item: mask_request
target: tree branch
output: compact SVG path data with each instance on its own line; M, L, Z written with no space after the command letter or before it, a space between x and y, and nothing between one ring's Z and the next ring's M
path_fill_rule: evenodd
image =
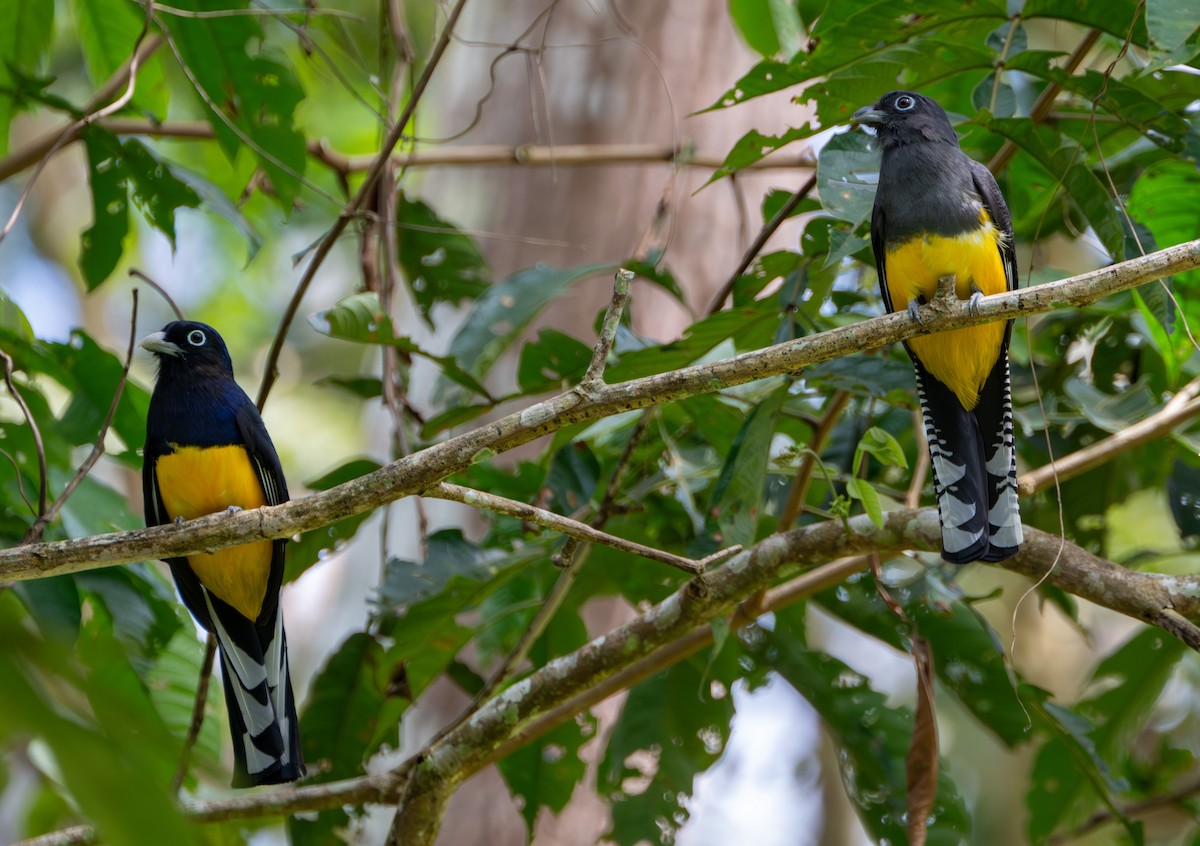
M474 462L511 449L572 424L597 420L620 412L652 406L780 374L794 373L805 366L936 331L1041 313L1072 305L1085 305L1153 279L1200 266L1200 244L1197 240L1064 280L982 298L973 315L965 302L951 303L946 313L925 317L925 324L915 324L905 312L893 313L725 359L582 392L574 389L407 456L367 475L309 497L232 514L214 514L184 523L0 550L0 581L29 579L142 560L186 555L229 547L253 540L282 538L324 526L406 496L417 494Z
M941 546L936 509L888 511L880 528L866 516L822 522L768 537L715 570L690 580L676 592L627 623L533 672L484 704L464 722L389 773L306 787L285 787L252 794L184 805L185 815L200 822L272 816L366 803L393 804L405 797L422 805L409 813L417 815L478 770L623 687L698 650L712 637L708 622L730 612L744 596L810 569L796 580L766 593L769 609L829 587L869 565L867 554L916 549L933 552ZM1037 579L1049 572L1048 581L1080 597L1144 621L1160 625L1195 648L1200 648L1200 629L1186 619L1200 615L1200 576L1168 576L1129 571L1041 530L1028 529L1020 554L999 565ZM71 828L72 839L55 839L53 834L27 842L24 846L90 843Z

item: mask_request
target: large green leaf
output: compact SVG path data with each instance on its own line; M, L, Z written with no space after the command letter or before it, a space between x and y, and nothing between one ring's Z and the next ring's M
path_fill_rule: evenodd
M835 658L805 649L791 635L768 638L762 650L770 649L773 668L816 708L837 746L845 789L869 835L877 842L907 843L905 763L914 717L909 709L889 707L887 697L871 688L868 680ZM958 844L970 841L970 819L944 762L939 769L937 792L928 826L928 844Z
M202 95L204 111L225 154L232 160L242 146L249 147L267 176L284 211L290 211L303 179L307 156L305 140L293 125L294 110L305 96L287 60L281 55L270 55L256 47L264 35L256 17L236 14L227 16L205 17L170 15L162 16L181 58ZM214 11L204 0L180 0L179 7L195 11ZM247 0L227 0L226 9L247 9Z
M123 0L71 0L70 5L75 25L74 29L93 85L100 86L128 61L144 25L145 16L140 8ZM132 106L161 119L165 118L168 95L160 60L155 54L139 64Z
M85 128L81 133L87 154L89 182L91 191L93 219L92 225L81 235L80 269L89 290L96 288L112 273L123 252L123 243L129 229L128 198L126 175L122 166L120 143L112 134L93 126Z
M1058 828L1080 822L1102 800L1111 811L1113 803L1108 795L1126 787L1110 775L1118 761L1128 755L1128 744L1163 691L1185 649L1182 642L1159 629L1147 627L1098 664L1092 675L1092 683L1104 689L1074 706L1075 715L1058 708L1059 721L1070 729L1072 737L1055 736L1042 746L1035 760L1028 802L1030 810L1029 835L1034 842L1041 842ZM1097 762L1093 765L1101 778L1080 763L1081 750Z
M719 655L720 670L706 672L707 656L693 656L633 687L611 733L600 769L600 789L612 804L612 839L623 846L629 846L640 841L658 842L676 831L688 819L687 800L691 796L694 778L715 762L725 747L734 710L732 698L726 691L719 699L710 694L711 679L721 679L727 692L738 672L735 659Z
M537 340L526 343L522 348L518 368L518 383L521 391L526 394L535 393L561 388L564 383L578 380L582 376L590 362L592 351L588 346L570 336L550 328L539 329Z
M408 198L404 192L399 193L397 203L397 257L408 285L428 325L433 328L430 312L439 302L457 305L466 300L473 300L487 288L490 279L486 263L472 239L440 216L422 200Z
M608 265L594 264L565 269L541 265L522 270L491 286L476 300L466 320L451 342L449 353L471 375L480 379L486 376L492 366L537 315L554 299L566 293L572 284L608 270ZM443 383L435 393L435 399L447 407L459 403L460 392L449 391Z
M901 584L888 584L887 589L932 648L934 664L942 689L953 693L982 723L1010 747L1029 741L1029 723L1018 697L1016 680L1006 663L1003 649L995 632L971 606L961 601L944 602L949 597L930 574ZM903 652L911 650L911 627L893 614L877 590L874 578L868 574L858 574L848 578L836 588L820 594L816 600L826 610L862 631Z
M396 334L390 317L383 309L375 292L362 292L344 298L331 308L311 315L308 321L316 330L331 337L361 343L389 345L408 355L417 355L439 365L445 378L475 394L491 398L485 387L452 356L440 356L426 351L408 337Z
M881 162L871 137L862 132L845 132L834 136L822 149L818 158L818 187L824 209L830 214L855 226L869 219L873 207L876 185L861 178L866 174L877 174Z
M0 33L0 155L8 151L9 130L11 121L19 104L15 101L12 91L18 86L14 71L28 75L36 73L47 57L52 38L55 6L54 2L27 2L23 0L0 0L0 18L4 23Z
M771 445L780 408L787 395L788 386L782 385L771 393L750 411L741 430L731 446L710 496L708 513L714 516L722 534L721 545L728 546L736 544L748 545L756 539L756 530L763 503L766 474Z

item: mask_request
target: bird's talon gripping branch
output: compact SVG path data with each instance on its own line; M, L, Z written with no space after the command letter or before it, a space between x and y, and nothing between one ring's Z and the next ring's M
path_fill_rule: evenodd
M231 516L235 514L244 510L241 506L235 505L229 505L225 510L224 514Z
M909 300L907 307L908 314L913 321L920 325L924 325L924 321L919 314L919 309L920 305L917 300Z
M970 315L975 316L979 315L979 307L981 302L985 295L972 285L972 292L968 300L968 311Z
M176 525L180 525L185 522L185 518L181 515L180 516L176 516L172 522Z

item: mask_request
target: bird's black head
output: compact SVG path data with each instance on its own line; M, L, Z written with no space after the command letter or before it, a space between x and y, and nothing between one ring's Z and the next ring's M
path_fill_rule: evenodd
M902 145L928 142L958 145L958 139L944 110L932 98L910 91L892 91L882 96L875 104L861 108L853 114L851 121L875 127L884 149Z
M192 321L176 321L168 324L160 331L150 334L142 340L141 346L155 355L159 363L160 377L169 373L187 372L215 376L233 376L232 362L224 341L214 328L204 323Z

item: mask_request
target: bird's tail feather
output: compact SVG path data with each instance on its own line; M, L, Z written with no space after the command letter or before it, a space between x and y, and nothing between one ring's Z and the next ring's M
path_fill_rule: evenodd
M977 421L971 412L966 411L950 389L926 371L919 361L914 360L918 392L929 448L942 536L942 557L952 563L963 564L979 559L989 551L988 491L983 442Z
M987 475L989 537L989 548L981 560L993 562L1004 560L1016 554L1023 539L1017 494L1017 479L1015 459L1013 414L1010 393L1009 364L1006 350L1002 352L980 393L980 400L974 412L983 432L991 433L991 437L985 438L985 464Z
M298 724L288 666L286 641L281 612L275 611L274 618L257 625L227 604L205 591L205 599L218 643L235 760L233 786L242 787L295 781L305 773L299 743Z

